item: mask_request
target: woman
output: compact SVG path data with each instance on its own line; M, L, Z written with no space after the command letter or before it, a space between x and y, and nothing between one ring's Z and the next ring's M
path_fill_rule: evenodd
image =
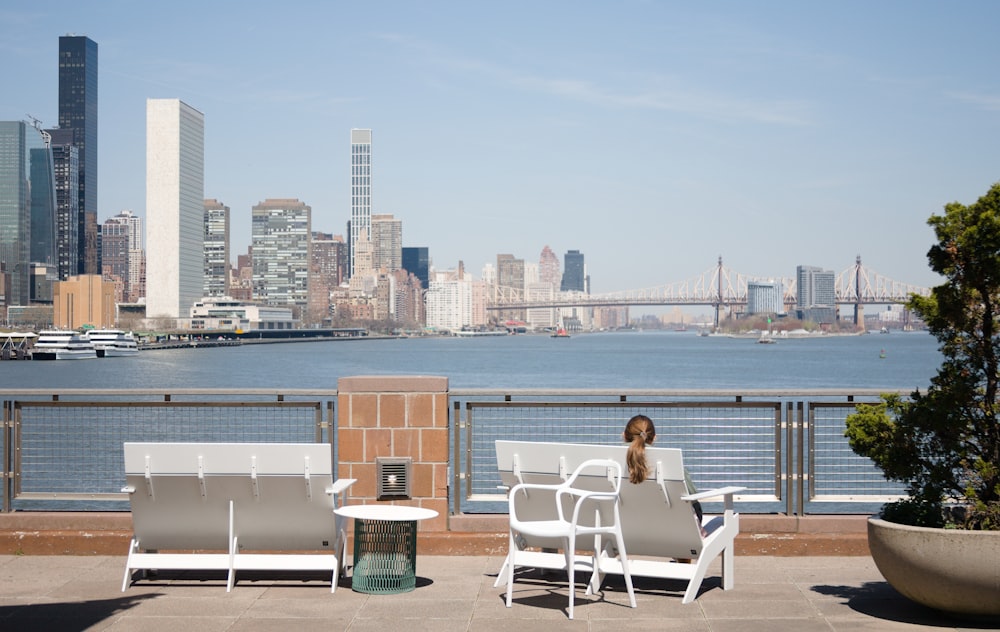
M645 446L653 444L655 437L655 427L651 419L644 415L640 414L632 417L628 422L623 433L623 440L629 444L626 457L626 464L628 469L630 483L639 484L646 480L648 473L648 466L645 455ZM701 528L703 515L702 507L697 500L692 503L699 527ZM684 476L688 494L693 494L697 491L691 480L689 473L685 467ZM701 535L705 535L703 527Z

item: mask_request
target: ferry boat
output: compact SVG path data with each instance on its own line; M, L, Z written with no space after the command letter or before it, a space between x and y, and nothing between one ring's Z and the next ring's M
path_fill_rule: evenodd
M91 329L84 334L92 342L97 352L98 357L123 357L138 355L138 345L132 333L116 329Z
M39 332L38 337L31 351L32 360L88 359L98 357L96 349L92 342L85 336L72 331L58 330L44 330Z

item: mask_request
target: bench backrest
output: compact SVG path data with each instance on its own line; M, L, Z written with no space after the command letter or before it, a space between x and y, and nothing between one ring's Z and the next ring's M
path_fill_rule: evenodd
M328 444L222 443L124 443L126 482L133 491L130 496L135 536L141 548L158 550L181 549L227 550L229 545L230 502L234 505L233 531L240 547L252 550L302 550L333 549L337 530L333 510L337 499L327 491L333 487L332 453Z
M621 488L620 507L623 533L628 554L660 557L683 558L697 557L701 553L702 540L691 503L680 498L687 494L681 449L646 447L646 457L650 472L645 482L636 485L624 480ZM609 458L618 461L627 473L626 457L627 445L611 446L559 443L507 441L496 441L496 450L501 481L509 488L520 482L531 483L558 484L571 474L580 463L591 458ZM551 495L532 493L515 497L516 509L522 518L535 520L552 518L556 513ZM533 546L556 546L550 542L528 542ZM588 486L587 480L600 477L581 477L581 486ZM591 480L591 485L603 485L603 481ZM609 516L602 516L603 523Z

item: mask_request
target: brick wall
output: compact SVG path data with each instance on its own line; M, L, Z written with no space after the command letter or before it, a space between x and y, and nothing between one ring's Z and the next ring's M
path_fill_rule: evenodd
M413 462L411 477L411 499L389 503L424 507L438 511L438 518L421 522L420 531L446 531L448 527L448 431L448 381L446 377L422 376L357 376L338 379L337 429L338 477L358 479L350 491L351 503L370 504L386 502L377 500L376 457L411 457Z

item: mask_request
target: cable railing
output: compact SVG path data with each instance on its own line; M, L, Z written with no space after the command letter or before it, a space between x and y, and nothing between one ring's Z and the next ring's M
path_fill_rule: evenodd
M657 431L656 446L683 448L685 463L700 490L735 485L748 488L739 499L743 513L865 513L904 493L901 485L887 482L870 461L852 453L843 434L845 419L859 402L877 402L880 390L619 391L615 392L574 389L459 389L450 391L450 505L454 513L506 513L505 491L501 489L493 443L498 439L618 445L627 419L640 412L655 420ZM59 391L35 389L0 392L2 405L3 511L62 510L128 510L127 497L119 491L124 483L122 444L129 441L209 442L321 442L330 444L336 464L336 390L242 389L71 389Z

